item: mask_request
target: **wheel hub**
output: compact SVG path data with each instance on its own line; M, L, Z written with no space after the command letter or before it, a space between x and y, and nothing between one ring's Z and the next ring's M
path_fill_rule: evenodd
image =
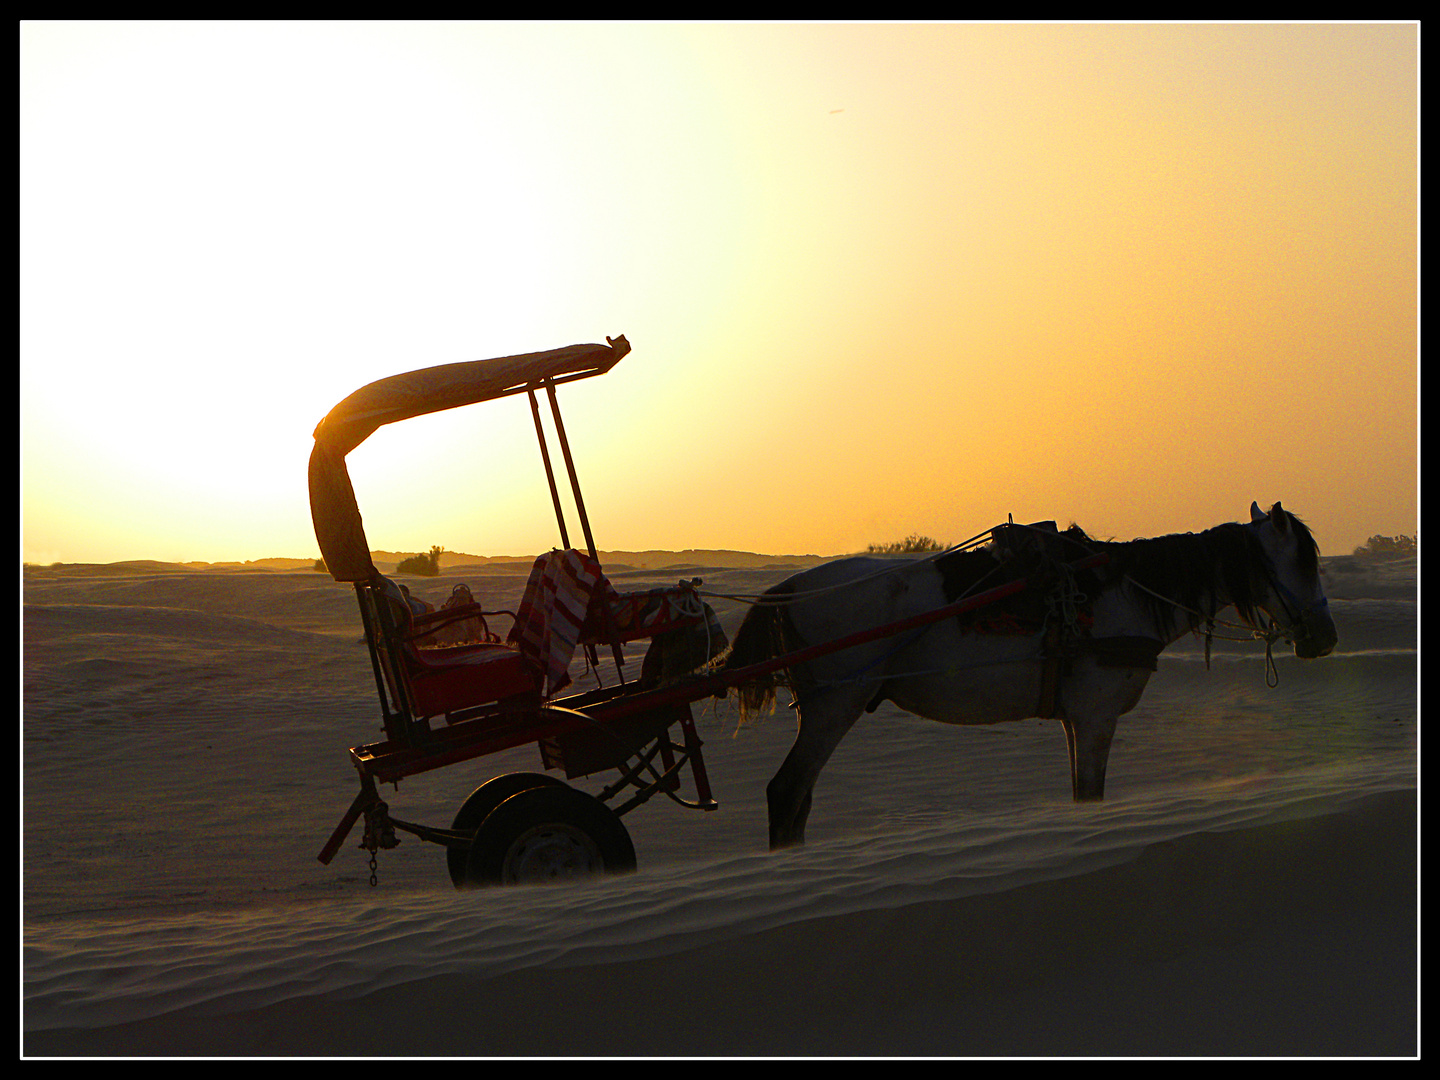
M511 844L504 858L502 874L506 884L542 883L568 880L603 873L606 869L604 859L599 847L584 831L562 823L546 823L527 830Z

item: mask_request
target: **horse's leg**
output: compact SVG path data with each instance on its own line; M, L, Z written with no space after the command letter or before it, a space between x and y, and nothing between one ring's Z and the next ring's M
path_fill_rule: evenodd
M805 825L811 808L813 787L823 766L863 710L866 696L842 691L833 691L807 697L798 708L799 724L796 740L782 765L767 787L771 850L804 844Z
M1100 717L1062 718L1071 764L1073 797L1075 801L1099 801L1103 799L1108 756L1118 717L1110 715Z

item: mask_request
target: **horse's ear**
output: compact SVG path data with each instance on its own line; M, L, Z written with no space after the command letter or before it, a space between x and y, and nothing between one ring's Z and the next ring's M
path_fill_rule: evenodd
M1267 516L1260 509L1257 502L1252 501L1251 513L1252 515L1252 524L1257 524L1264 521Z
M1280 502L1278 500L1272 508L1269 517L1277 531L1283 533L1287 526L1287 519Z

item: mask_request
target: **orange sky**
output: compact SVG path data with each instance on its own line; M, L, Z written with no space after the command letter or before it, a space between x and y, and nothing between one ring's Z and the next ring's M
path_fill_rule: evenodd
M562 390L561 401L600 548L708 547L832 555L915 532L960 541L1005 518L1076 520L1096 536L1122 538L1204 528L1279 499L1312 524L1326 553L1417 528L1417 26L1345 25L29 24L21 25L21 555L26 561L217 560L317 556L304 484L312 429L333 404L369 380L417 367L627 336L635 350L609 375ZM524 397L394 426L351 454L351 471L373 548L527 554L558 542Z

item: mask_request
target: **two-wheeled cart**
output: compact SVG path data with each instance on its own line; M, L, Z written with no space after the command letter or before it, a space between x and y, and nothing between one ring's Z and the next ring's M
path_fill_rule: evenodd
M609 371L631 348L623 336L597 344L427 368L372 382L344 399L318 424L308 471L312 517L327 571L355 588L382 713L384 739L349 748L361 789L318 856L328 865L357 823L364 821L361 846L370 852L373 885L377 851L396 845L398 830L444 846L455 886L542 881L635 868L635 849L620 817L660 793L689 809L716 809L690 706L751 679L819 655L918 627L1009 596L1027 585L1023 579L929 612L745 668L691 674L724 646L724 635L693 581L642 592L618 593L603 576L558 405L556 386ZM522 393L528 397L563 546L535 560L522 602L514 612L496 612L459 594L439 610L430 610L374 566L345 462L346 456L385 423ZM545 771L499 775L474 790L445 829L393 818L379 785L532 743L537 744ZM547 398L587 551L572 549L541 415L539 394ZM617 681L613 685L563 696L574 649L613 655ZM626 679L624 643L650 640L640 671ZM593 795L563 782L613 771L615 781ZM513 624L504 640L490 630L490 618L505 614Z

